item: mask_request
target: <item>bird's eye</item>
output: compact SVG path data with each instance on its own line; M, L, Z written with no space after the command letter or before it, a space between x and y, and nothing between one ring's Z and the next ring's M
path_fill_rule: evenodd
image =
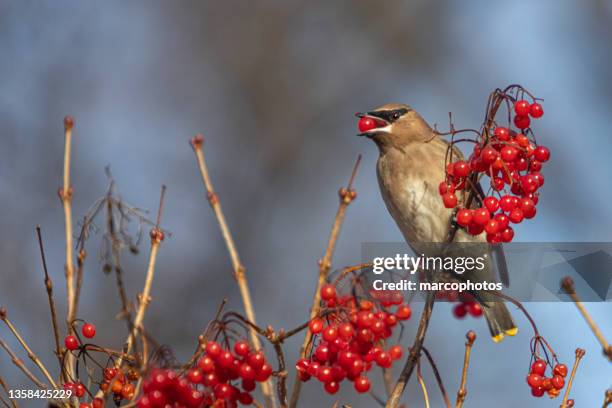
M392 115L392 118L395 120L399 119L400 115L398 112L394 112Z

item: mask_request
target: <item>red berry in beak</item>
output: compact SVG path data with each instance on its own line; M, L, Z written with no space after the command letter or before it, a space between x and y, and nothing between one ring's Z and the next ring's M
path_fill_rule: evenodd
M385 126L385 123L381 121L375 119L375 118L367 116L364 116L359 119L358 126L358 128L361 133L366 132L373 129Z

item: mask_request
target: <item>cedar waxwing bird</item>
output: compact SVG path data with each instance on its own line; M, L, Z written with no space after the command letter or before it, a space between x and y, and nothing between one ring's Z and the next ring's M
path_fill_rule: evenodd
M438 186L445 178L445 162L449 143L440 137L416 111L404 104L386 104L370 112L357 114L359 118L370 117L377 126L358 134L373 140L378 147L377 174L381 194L387 208L408 244L417 255L440 256L432 253L432 248L443 248L430 243L445 243L448 239L454 211L445 207L438 191ZM504 285L508 285L507 267L501 246L489 247L484 233L474 236L461 229L457 229L453 243L477 243L483 245L470 245L452 244L453 256L474 256L474 248L478 246L481 256L485 255L484 269L467 271L462 275L446 272L436 273L437 281L452 281L496 282L496 270ZM473 294L482 306L493 340L498 343L506 335L514 336L517 332L517 328L505 304L491 292L480 291ZM457 149L453 147L453 156L461 160L464 155ZM456 190L457 199L462 202L464 192Z

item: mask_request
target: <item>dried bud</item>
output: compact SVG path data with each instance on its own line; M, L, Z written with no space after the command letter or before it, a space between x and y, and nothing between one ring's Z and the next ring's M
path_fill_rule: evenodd
M348 190L344 187L343 187L339 189L338 193L340 198L343 199L344 199L347 194L348 194Z
M70 116L65 116L64 121L64 126L65 130L70 130L72 129L74 125L74 121L72 117Z
M577 348L575 352L576 357L577 359L581 359L585 354L585 350L580 348Z
M164 240L164 235L163 231L157 228L153 228L150 233L150 236L153 241L155 241L160 242Z
M215 206L217 204L219 200L217 194L213 192L208 192L207 194L207 198L211 206Z
M204 141L204 136L201 134L196 134L190 141L190 145L191 143L192 148L197 149L195 148L200 148Z
M469 344L472 345L476 339L476 337L477 337L475 332L470 330L466 334L466 338Z
M1 308L0 309L0 320L5 320L7 317L7 310L3 307Z
M572 399L568 399L565 406L566 408L570 408L574 407L574 400Z
M572 278L568 276L565 277L561 279L561 286L567 294L574 294L575 292L574 282Z

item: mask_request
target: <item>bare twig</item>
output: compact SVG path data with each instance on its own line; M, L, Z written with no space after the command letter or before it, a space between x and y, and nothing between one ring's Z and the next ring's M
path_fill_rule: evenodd
M53 286L52 281L49 275L46 260L40 226L37 226L36 229L44 274L44 281L47 293L51 317L54 337L56 348L55 353L60 364L60 369L62 369L61 365L62 357L62 349L60 343L59 329L57 319L57 314L53 294Z
M63 185L60 190L59 194L63 205L65 218L66 259L65 267L66 281L67 287L68 309L67 320L68 330L71 330L71 323L74 319L76 314L75 306L74 268L73 261L74 257L73 252L73 242L72 209L71 207L73 191L70 182L71 144L72 146L72 131L74 123L72 117L66 116L64 120L65 140L63 178Z
M40 370L48 381L54 388L58 388L56 384L49 372L39 359L34 353L14 326L7 316L7 313L5 309L0 309L0 319L4 322L26 352L28 356L32 361Z
M421 387L423 394L425 405L426 408L430 407L428 394L425 382L421 374L420 366L420 362L417 362L417 379Z
M465 351L464 358L461 381L459 389L457 393L456 408L462 408L467 394L466 384L471 352L472 347L476 338L476 334L472 331L469 331L466 335Z
M0 377L0 385L3 389L7 395L10 402L13 408L18 408L18 404L17 403L14 399L10 397L9 389L6 383L2 377Z
M568 276L561 280L561 286L565 292L569 295L572 300L583 317L593 333L601 345L604 353L611 362L612 360L612 345L609 344L603 334L586 309L575 291L574 281Z
M567 403L577 369L581 359L585 356L585 350L578 348L575 351L575 359L573 367L567 383L565 391L562 402L560 408L568 408L569 406Z
M204 139L202 135L197 135L190 141L195 154L200 172L207 194L208 199L217 219L224 240L229 253L233 269L234 277L237 282L244 307L248 320L254 323L256 322L255 314L247 281L245 272L245 268L241 262L232 236L226 221L218 196L215 192L210 178L206 164L202 147ZM272 388L272 383L268 380L262 384L262 392L268 405L275 407L277 404ZM261 349L261 344L257 335L253 330L249 330L250 338L253 345L257 350Z
M23 361L19 359L16 355L2 339L0 339L0 345L7 353L11 359L12 363L19 369L37 386L43 390L49 387L40 380L24 365Z
M323 258L319 262L319 276L310 312L310 320L318 315L320 310L320 291L326 280L330 270L333 256L337 241L346 212L347 207L356 197L356 191L352 189L353 184L361 159L361 155L359 155L354 166L346 188L342 187L339 191L340 202L336 213ZM296 372L294 383L288 407L296 408L301 388L301 383ZM312 344L312 334L307 332L301 347L300 354L301 358L307 355Z
M447 408L451 408L451 404L447 393L440 374L436 364L432 357L432 356L426 347L422 346L422 350L429 362L432 368L435 377L438 384L446 406Z
M404 391L408 381L416 364L420 357L420 353L425 337L433 308L435 298L435 294L432 290L427 293L426 300L413 345L410 350L408 358L390 397L385 406L387 408L397 408L399 405L401 396Z

